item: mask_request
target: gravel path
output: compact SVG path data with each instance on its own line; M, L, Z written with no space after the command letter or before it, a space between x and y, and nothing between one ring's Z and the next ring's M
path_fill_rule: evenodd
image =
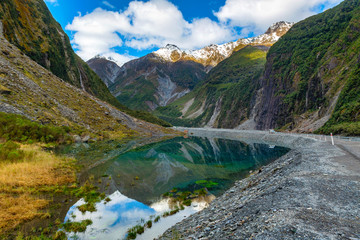
M334 147L328 142L307 138L301 135L271 134L259 131L251 131L196 129L188 129L190 135L236 139L248 142L263 142L288 147L292 149L289 153L245 179L239 181L229 190L212 202L209 208L193 215L166 231L160 239L349 239L353 240L360 239L360 163L358 156L360 149L360 143L337 141ZM185 128L178 128L178 130L185 130Z

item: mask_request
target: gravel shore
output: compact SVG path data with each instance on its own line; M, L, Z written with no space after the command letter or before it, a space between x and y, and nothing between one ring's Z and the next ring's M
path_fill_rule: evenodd
M294 135L277 133L273 134L260 131L246 131L215 129L196 129L176 128L181 131L188 130L190 135L234 139L246 142L262 142L287 147L292 149L289 153L269 165L264 167L247 178L239 181L230 189L211 203L210 207L189 217L166 231L159 239L352 239L360 239L360 161L359 157L360 143L336 141L334 146L329 142L308 138L302 135Z

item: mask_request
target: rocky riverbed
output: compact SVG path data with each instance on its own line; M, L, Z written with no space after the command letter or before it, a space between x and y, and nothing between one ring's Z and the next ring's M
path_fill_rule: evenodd
M247 142L263 142L288 147L292 149L289 153L269 165L264 167L247 178L237 182L232 188L212 202L210 207L184 220L166 231L159 239L353 239L360 239L360 160L358 156L360 149L360 143L351 143L352 151L346 147L346 142L335 142L335 147L329 142L317 140L300 135L294 135L277 133L273 134L257 131L214 130L204 129L188 129L190 135L199 136L217 137L241 140ZM186 130L181 128L177 130Z

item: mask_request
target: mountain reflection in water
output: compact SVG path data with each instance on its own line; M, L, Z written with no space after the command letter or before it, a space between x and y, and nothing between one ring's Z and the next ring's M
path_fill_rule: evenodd
M151 239L162 233L167 229L184 218L204 208L212 199L225 191L233 185L235 181L248 176L249 172L269 163L287 153L290 149L264 144L243 142L223 139L194 137L184 138L180 137L131 149L132 145L113 144L108 146L93 144L84 147L70 148L66 150L81 162L85 162L91 159L91 165L88 169L86 174L93 177L96 181L108 184L109 188L113 190L110 196L111 201L107 203L101 202L96 205L97 212L82 214L76 207L85 203L80 199L69 211L65 220L78 221L90 219L94 222L88 227L86 232L76 235L81 239L123 239L126 235L126 231L139 223L143 225L151 216L160 215L164 212L170 210L169 201L161 198L162 194L170 191L175 187L179 193L186 191L193 192L198 189L200 184L205 183L206 187L210 194L208 199L199 199L175 215L163 218L150 229L146 229L145 233L138 235L137 239Z
M148 206L135 200L131 199L117 191L109 196L111 201L107 203L103 201L95 205L97 210L98 211L92 213L88 212L84 214L79 211L77 207L85 203L82 199L70 208L66 216L65 221L79 222L83 220L90 219L93 223L87 228L86 232L74 234L75 233L68 234L69 239L125 239L128 229L138 224L144 224L146 220L152 219L163 214L163 213L171 210L171 204L169 200L163 199ZM207 196L207 197L196 199L191 206L187 207L179 213L165 218L161 218L158 223L154 223L152 228L145 231L145 233L138 235L137 239L152 239L156 237L167 229L188 216L205 208L215 198L212 196Z

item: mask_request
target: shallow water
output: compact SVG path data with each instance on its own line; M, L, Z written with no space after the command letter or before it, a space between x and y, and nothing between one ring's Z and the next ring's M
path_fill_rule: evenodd
M180 192L187 191L193 191L206 186L211 196L219 196L236 181L247 176L249 172L269 163L288 152L286 148L261 144L248 144L237 141L223 139L192 137L186 139L181 137L148 145L130 150L122 145L113 145L114 148L97 148L96 144L87 147L88 151L69 151L77 158L84 162L87 158L91 158L93 167L87 170L87 174L108 183L113 192L109 197L113 200L106 204L102 202L97 204L97 212L82 214L76 207L84 203L82 199L70 209L65 220L69 219L77 221L87 219L92 219L93 223L84 234L76 235L81 239L124 239L128 228L140 223L170 210L169 202L161 198L161 195L175 188ZM153 239L175 223L207 206L211 199L198 199L198 202L193 202L191 206L175 215L163 218L150 229L146 230L144 234L138 235L138 239Z

